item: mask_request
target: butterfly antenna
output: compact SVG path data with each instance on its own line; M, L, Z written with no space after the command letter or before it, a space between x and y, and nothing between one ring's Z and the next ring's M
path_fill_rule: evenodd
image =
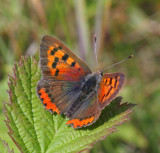
M123 62L129 59L133 58L133 55L131 55L126 58L110 66L102 70L102 72L105 71L105 70L110 68Z
M94 50L96 61L97 69L97 71L99 67L98 62L97 49L96 43L97 41L96 35L93 36L94 46Z

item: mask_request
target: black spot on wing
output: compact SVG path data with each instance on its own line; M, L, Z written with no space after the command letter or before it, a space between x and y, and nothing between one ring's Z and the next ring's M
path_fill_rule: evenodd
M54 61L57 62L59 61L59 58L57 57L55 57Z
M72 62L71 65L71 67L74 67L76 63L74 62Z
M58 50L58 48L53 48L55 49L51 50L50 55L54 55Z
M117 83L118 79L116 75L115 80L114 88L116 88Z
M101 100L102 102L105 97L105 94L104 94Z
M58 48L54 48L54 51L58 51Z
M57 62L53 62L52 64L52 68L56 68Z
M57 48L60 50L63 48L60 46Z
M55 51L53 49L50 53L50 55L54 55L55 53Z
M68 54L65 54L62 58L62 60L67 61L68 57L69 58Z
M107 93L106 95L105 93L105 97L107 97L112 89L112 86L110 86L110 88Z
M44 105L42 106L47 107L47 104L45 103L42 104Z
M110 78L110 83L109 83L111 86L112 82L112 78Z
M57 69L55 73L55 76L58 76L59 72L59 69Z

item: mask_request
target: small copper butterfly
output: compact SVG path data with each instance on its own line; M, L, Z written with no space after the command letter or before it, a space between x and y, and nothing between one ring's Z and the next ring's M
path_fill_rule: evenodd
M98 119L100 115L102 110L116 97L124 83L125 77L124 73L108 73L103 75L103 71L99 71L92 73L88 66L79 58L67 47L61 42L55 38L50 36L43 36L40 46L40 64L42 73L42 77L37 86L37 93L45 108L51 112L55 112L59 114L64 114L70 120L65 124L70 124L74 129L79 128L91 125Z

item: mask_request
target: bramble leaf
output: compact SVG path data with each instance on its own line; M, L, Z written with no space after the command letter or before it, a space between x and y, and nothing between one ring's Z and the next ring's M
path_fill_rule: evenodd
M0 139L0 153L14 153L13 148L11 151L9 148L8 144L4 141Z
M129 119L128 114L132 112L131 108L135 105L126 103L121 104L122 97L117 98L108 106L103 110L101 115L97 122L90 126L76 130L66 124L67 120L64 116L56 114L52 114L46 110L45 110L36 93L36 89L37 83L41 77L40 69L37 61L30 57L22 57L19 63L16 63L13 70L14 75L9 77L9 91L10 103L4 104L4 112L6 116L7 120L5 122L9 129L9 134L19 148L21 152L27 153L34 152L51 153L56 152L58 153L63 152L67 153L72 152L79 152L91 148L96 141L103 139L108 135L116 131L116 126L125 122Z

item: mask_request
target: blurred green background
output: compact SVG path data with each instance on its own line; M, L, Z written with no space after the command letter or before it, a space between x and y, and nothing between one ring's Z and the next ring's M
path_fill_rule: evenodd
M126 58L129 54L134 54L134 59L127 61L106 71L109 72L124 72L127 78L125 85L119 95L124 96L124 100L138 104L135 108L135 112L131 116L131 120L123 125L118 127L119 131L107 137L106 139L95 144L93 149L85 152L98 153L160 153L160 0L102 0L68 0L64 1L58 0L0 0L0 137L4 140L9 143L10 148L14 149L16 153L20 152L7 134L8 130L4 123L5 117L3 113L3 106L2 101L9 102L7 91L8 74L12 74L12 69L14 62L19 60L22 55L30 55L39 58L39 46L42 36L46 34L55 36L66 44L78 55L89 64L94 72L96 69L95 58L93 48L93 35L97 34L97 49L100 68L106 67L122 59Z

